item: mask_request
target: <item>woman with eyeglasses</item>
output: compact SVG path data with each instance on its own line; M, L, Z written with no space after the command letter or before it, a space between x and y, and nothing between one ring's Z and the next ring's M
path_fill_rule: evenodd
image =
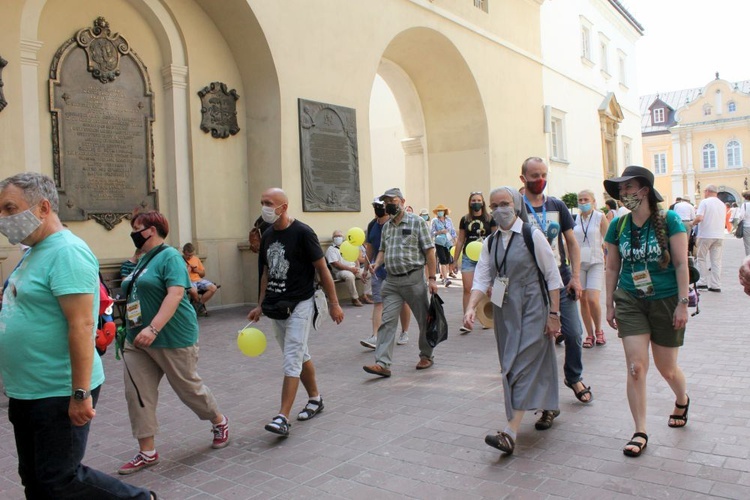
M460 255L461 265L461 274L463 289L463 311L465 315L470 296L477 262L469 258L466 254L466 246L470 243L476 241L481 242L496 230L496 223L488 212L482 192L471 192L468 201L468 212L460 219L458 236L455 248L453 270L457 271L457 263ZM462 324L460 328L461 334L467 334L473 329Z
M635 434L622 450L626 456L639 457L647 445L647 373L649 366L649 346L652 352L655 365L675 395L675 407L667 421L668 427L683 427L687 424L690 399L687 394L685 377L677 362L679 347L683 345L685 329L688 318L688 281L687 236L680 217L673 211L661 211L657 203L664 200L654 188L654 175L648 169L637 166L628 166L621 177L604 180L604 187L610 196L620 201L631 212L613 220L605 237L608 255L606 266L606 318L611 327L617 330L625 352L627 375L627 397L635 425Z

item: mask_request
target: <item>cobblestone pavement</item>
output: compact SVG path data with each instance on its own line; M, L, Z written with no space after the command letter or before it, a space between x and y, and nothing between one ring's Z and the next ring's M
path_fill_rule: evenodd
M486 433L505 426L496 346L491 330L458 336L461 314L461 286L441 290L451 328L450 338L435 350L435 367L418 373L417 329L411 328L409 345L396 347L392 379L380 379L364 373L361 366L373 362L373 352L360 347L358 340L369 335L371 307L345 307L346 320L339 327L329 322L311 337L311 348L326 409L310 422L293 422L290 436L284 440L262 429L278 409L282 376L280 351L273 342L260 358L247 358L236 349L236 332L244 326L247 308L222 309L201 320L201 373L231 421L231 444L223 450L211 450L210 424L198 420L163 382L158 416L162 428L156 440L162 463L127 478L132 483L149 487L166 499L325 498L494 498L750 498L750 343L745 336L750 298L744 295L737 281L737 269L743 254L740 240L725 239L722 293L702 293L701 314L691 319L679 362L687 376L692 404L686 429L672 429L666 426L674 396L654 368L649 372L649 445L640 458L627 458L620 451L634 430L625 395L625 371L622 348L614 332L607 327L608 345L584 350L585 382L592 385L595 401L589 405L580 404L560 380L562 414L547 432L534 431L534 415L526 414L514 456L505 457L482 442ZM110 352L104 356L107 377L91 432L85 463L111 474L134 455L137 443L131 436L123 392L122 367ZM0 409L0 498L23 498L6 401ZM295 405L295 414L304 406L305 396L301 389ZM268 335L272 330L267 318L258 325ZM557 348L561 373L563 348Z

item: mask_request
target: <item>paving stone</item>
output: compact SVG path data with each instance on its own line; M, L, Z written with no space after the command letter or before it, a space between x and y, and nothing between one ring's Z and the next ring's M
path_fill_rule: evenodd
M413 368L418 358L416 322L412 321L410 344L395 347L393 378L376 379L362 371L362 365L373 363L373 352L359 347L359 339L370 335L370 309L345 308L346 319L339 327L328 320L319 332L311 333L310 347L327 409L309 422L292 421L291 436L279 439L262 428L277 412L282 380L281 353L272 340L263 356L248 359L236 349L236 333L245 323L246 307L211 310L211 316L199 320L201 331L199 371L231 421L231 445L221 450L210 449L210 427L182 404L165 381L161 387L158 413L160 431L156 438L162 463L123 479L158 492L165 499L335 498L358 499L537 499L559 497L585 499L657 498L661 499L750 498L750 343L746 342L746 326L737 321L735 311L750 304L737 282L737 268L744 254L740 240L725 239L722 294L702 293L700 314L691 318L679 360L687 378L691 404L688 427L674 430L666 425L675 397L652 363L647 376L649 446L638 459L623 456L622 448L634 431L626 397L624 353L615 332L605 326L608 345L583 351L585 383L591 384L595 399L589 406L576 401L571 391L560 383L561 414L550 431L535 431L532 411L524 417L514 455L506 456L484 444L484 435L505 427L503 397L494 336L489 330L458 336L461 314L461 288L441 289L450 330L449 339L435 349L435 366L420 373ZM98 405L84 462L116 476L117 468L132 457L138 446L131 434L123 392L122 364L108 352L103 358L107 379ZM7 418L7 404L0 397L0 498L23 498L12 431ZM300 388L292 417L305 405L305 392ZM269 320L263 317L257 326L268 335L273 331ZM561 376L564 349L556 347Z

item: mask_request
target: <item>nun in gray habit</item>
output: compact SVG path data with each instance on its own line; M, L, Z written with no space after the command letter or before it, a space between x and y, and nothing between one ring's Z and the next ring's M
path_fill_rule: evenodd
M516 189L507 186L494 189L489 198L492 215L499 229L485 240L475 272L471 294L464 318L464 325L468 328L473 324L477 304L490 288L493 305L494 328L502 374L506 414L508 423L504 430L488 435L485 439L486 443L508 454L513 453L517 434L525 411L538 409L550 414L548 419L549 425L559 413L558 374L553 338L560 330L559 299L560 289L564 286L551 248L542 232L529 225L522 197ZM523 231L526 222L533 242L533 256L525 241Z

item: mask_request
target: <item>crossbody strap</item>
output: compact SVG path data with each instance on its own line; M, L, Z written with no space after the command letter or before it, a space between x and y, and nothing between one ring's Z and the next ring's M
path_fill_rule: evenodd
M163 243L138 269L133 276L131 280L131 284L128 289L126 296L126 301L128 301L131 292L136 281L142 272L153 258L166 248L166 244Z

